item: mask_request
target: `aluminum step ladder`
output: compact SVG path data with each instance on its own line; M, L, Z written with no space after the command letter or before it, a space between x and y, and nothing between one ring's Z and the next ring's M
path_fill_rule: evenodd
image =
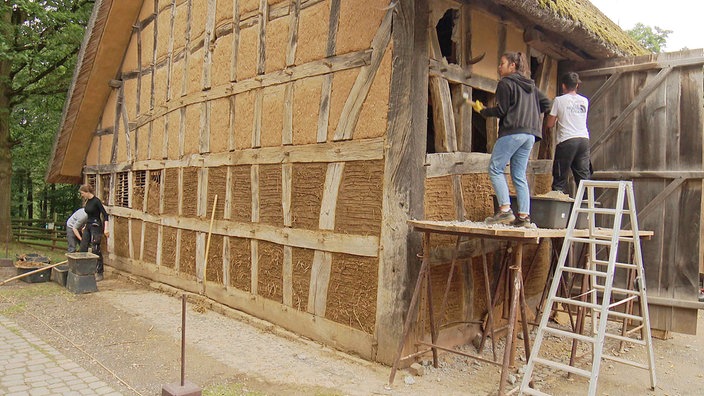
M631 181L601 181L583 180L579 185L548 297L541 319L532 351L519 390L520 394L541 395L547 394L530 387L536 365L589 378L588 395L596 395L601 359L610 360L648 370L651 390L656 387L655 367L647 303L645 282L633 186ZM591 345L591 369L573 366L560 361L554 356L541 355L541 348L546 337L582 342ZM547 325L555 303L582 309L591 313L591 335ZM606 338L645 346L646 364L603 353ZM558 297L557 292L563 273L571 273L588 277L587 291L576 296ZM585 244L588 252L585 268L565 266L570 250L578 243ZM612 208L596 207L595 189L602 191L617 189L617 197ZM630 282L624 287L613 287L616 270L635 271L635 282ZM608 333L607 323L609 318L623 319L623 327L618 334ZM588 216L588 230L574 230L579 214ZM599 228L595 226L598 215L601 224L611 224L613 228ZM637 299L638 313L630 312ZM626 332L628 322L638 325ZM635 332L640 332L640 338L628 337ZM623 254L624 247L628 249L628 254Z

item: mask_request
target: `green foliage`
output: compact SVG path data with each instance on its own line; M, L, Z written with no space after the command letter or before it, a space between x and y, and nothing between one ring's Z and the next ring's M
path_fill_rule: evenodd
M0 61L6 61L10 66L8 74L0 75L0 83L4 82L8 87L9 108L0 109L0 113L9 113L10 132L8 137L12 148L12 165L13 173L12 188L13 216L27 216L27 205L32 205L36 217L58 212L61 217L71 213L80 203L73 186L46 186L44 178L53 146L54 136L58 129L67 92L71 82L77 56L90 15L94 0L14 0L0 2ZM33 191L28 195L27 188Z
M674 31L663 29L657 26L651 27L638 22L633 28L626 31L632 38L640 43L646 49L654 53L658 53L662 52L667 42L667 37Z

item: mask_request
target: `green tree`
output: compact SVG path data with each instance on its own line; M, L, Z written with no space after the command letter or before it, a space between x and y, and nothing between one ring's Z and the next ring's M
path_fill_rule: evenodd
M50 113L54 107L41 107L49 104L62 103L71 81L73 67L93 5L93 0L0 0L0 186L11 186L12 174L12 148L22 144L29 146L30 139L22 133L28 130L21 123L31 121L17 112L26 114L44 111ZM0 243L10 236L11 190L5 187L0 189ZM37 124L35 133L53 136L57 125L50 123L44 128ZM33 160L46 163L46 158L39 158L40 149L34 148ZM39 100L42 96L49 101Z
M663 29L657 26L652 27L638 22L633 28L626 31L630 36L648 50L654 53L658 53L662 52L666 44L668 36L674 31Z

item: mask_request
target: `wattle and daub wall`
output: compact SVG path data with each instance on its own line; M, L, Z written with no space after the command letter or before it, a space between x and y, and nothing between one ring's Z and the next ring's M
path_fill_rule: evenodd
M114 237L109 239L110 262L120 268L188 290L203 292L215 299L319 339L370 357L376 325L379 248L382 218L383 146L387 123L392 47L390 37L391 14L388 0L351 1L329 0L232 0L226 1L146 0L121 67L122 83L114 86L86 161L86 180L97 185L98 195L109 203Z

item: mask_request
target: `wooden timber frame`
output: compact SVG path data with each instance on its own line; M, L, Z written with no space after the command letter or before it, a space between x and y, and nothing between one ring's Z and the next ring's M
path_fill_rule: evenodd
M438 180L450 180L452 219L478 218L471 184L489 185L486 173L490 154L471 152L471 107L456 100L476 88L493 94L496 87L495 64L512 39L525 51L518 20L496 18L495 28L501 31L499 45L487 59L483 71L472 74L472 32L472 18L483 18L494 10L455 2L402 1L397 3L376 0L378 21L367 45L346 45L349 50L339 51L340 19L351 7L343 0L232 1L231 17L221 19L221 1L147 0L132 31L132 38L101 119L83 171L86 178L97 180L112 217L113 236L107 243L111 266L205 296L325 343L382 362L392 362L416 271L420 240L407 226L408 219L431 218L439 213L429 206L428 194L445 193ZM348 231L340 227L340 209L360 164L378 164L380 193L374 231ZM298 200L302 185L294 180L304 164L322 172L317 182L317 219L313 225L300 227ZM340 272L349 271L352 264L375 284L359 288L371 297L362 313L352 305L330 305L353 296L334 296L330 290L340 288ZM380 72L389 77L384 126L356 138L368 97L381 89L374 86ZM447 9L456 9L463 32L457 43L459 63L448 62L441 52L435 25ZM323 32L328 36L318 58L309 56L302 62L300 37L309 34L311 13L328 18ZM314 117L311 137L300 138L300 92L310 80L319 81L320 100L308 109ZM427 107L432 96L437 142L442 152L426 155ZM531 161L529 172L534 181L550 172L550 161ZM470 293L463 299L467 316L474 316L471 273L462 279ZM271 138L271 113L281 115L279 137ZM212 227L207 217L214 195L221 196ZM479 200L480 218L492 208L487 194ZM339 78L351 74L346 93L339 94ZM206 236L211 230L216 242L206 259ZM273 66L270 50L282 52L278 68ZM272 192L278 196L276 220L272 221ZM498 124L488 123L488 135L495 141ZM542 72L542 85L548 89L553 74ZM283 45L268 35L287 32ZM556 61L545 54L543 64L556 66ZM230 54L219 52L224 45L232 49ZM476 246L469 255L480 257ZM333 108L336 98L345 100Z
M113 0L97 0L85 51L86 58L74 82L87 92L77 90L64 120L50 177L64 181L92 181L111 215L108 266L205 296L325 344L378 362L392 363L419 268L420 237L409 229L408 220L481 220L492 211L491 188L486 170L499 125L487 121L485 150L473 147L472 111L460 98L480 93L491 100L497 84L496 65L505 50L521 50L538 64L536 83L554 97L559 60L584 60L585 53L553 41L557 35L537 31L519 4L469 0L145 0L132 3ZM449 319L477 320L485 309L472 287L478 275L464 270L450 293L459 303ZM535 195L549 189L551 145L530 161L529 180ZM484 247L469 243L459 261L480 259ZM439 36L438 23L450 11L453 34ZM442 241L431 250L441 258L452 248L452 242ZM88 142L85 155L70 151L83 139ZM539 271L526 285L544 283L545 273ZM429 143L429 113L433 118L434 141ZM501 245L486 244L487 253L503 250ZM444 53L449 43L455 49L452 57ZM439 259L438 276L448 271ZM423 322L415 330L423 333Z

